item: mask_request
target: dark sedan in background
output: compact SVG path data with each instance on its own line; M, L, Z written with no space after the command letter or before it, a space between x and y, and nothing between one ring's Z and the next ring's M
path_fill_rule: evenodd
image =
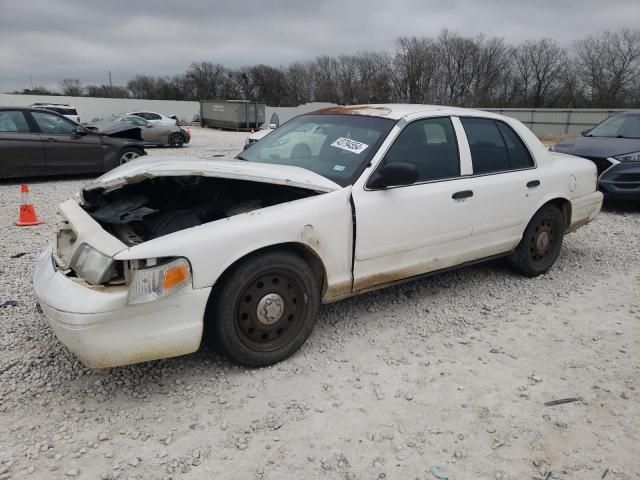
M597 166L599 178L598 183L600 189L608 199L633 200L640 201L640 110L613 115L591 129L583 132L581 137L564 141L552 146L550 150L582 157L593 161Z
M145 154L144 145L139 132L115 132L111 135L97 134L57 113L30 108L10 107L0 107L0 177L18 177L38 175L102 173Z

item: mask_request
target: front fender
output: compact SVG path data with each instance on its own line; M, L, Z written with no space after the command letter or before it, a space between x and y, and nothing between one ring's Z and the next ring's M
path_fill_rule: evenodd
M332 291L338 286L351 286L351 265L353 229L350 201L351 186L339 190L261 209L223 219L163 236L124 250L115 256L115 260L126 260L178 256L187 258L193 268L193 288L212 287L223 272L240 259L258 250L285 243L296 243L304 245L313 251L322 262L326 273L327 290Z

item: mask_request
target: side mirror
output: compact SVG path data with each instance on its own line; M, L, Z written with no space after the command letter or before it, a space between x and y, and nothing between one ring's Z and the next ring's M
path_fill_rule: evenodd
M279 127L279 123L280 123L278 114L277 113L273 113L269 122L269 128L271 129L275 129Z
M379 170L369 182L367 186L374 189L381 189L393 186L403 186L415 183L418 177L418 171L415 165L409 163L399 162L394 162L385 165Z
M77 126L74 132L74 135L79 136L83 136L88 134L89 133L85 128L81 126Z

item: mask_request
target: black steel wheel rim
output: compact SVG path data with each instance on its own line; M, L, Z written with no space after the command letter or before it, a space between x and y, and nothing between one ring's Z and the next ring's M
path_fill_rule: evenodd
M234 316L236 330L243 344L254 351L269 352L282 348L295 338L302 327L307 313L307 306L305 290L302 282L293 272L279 271L273 271L255 276L245 287L238 298L235 309Z
M538 264L546 262L554 252L558 238L555 223L552 219L542 219L536 226L529 238L529 254L532 262Z

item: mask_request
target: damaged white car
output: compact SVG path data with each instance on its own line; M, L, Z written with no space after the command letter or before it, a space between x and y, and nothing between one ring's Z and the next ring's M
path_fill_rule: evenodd
M422 275L505 255L514 267L527 277L546 273L558 256L564 235L594 219L602 205L602 194L596 191L596 167L589 161L548 151L524 125L512 119L480 111L416 105L380 105L326 109L292 119L234 159L157 158L137 160L112 170L86 186L77 197L60 205L63 223L51 248L40 255L33 278L37 297L58 338L89 367L103 368L196 352L204 336L218 351L242 365L267 366L286 358L298 350L313 330L320 304ZM294 148L299 141L314 148Z

